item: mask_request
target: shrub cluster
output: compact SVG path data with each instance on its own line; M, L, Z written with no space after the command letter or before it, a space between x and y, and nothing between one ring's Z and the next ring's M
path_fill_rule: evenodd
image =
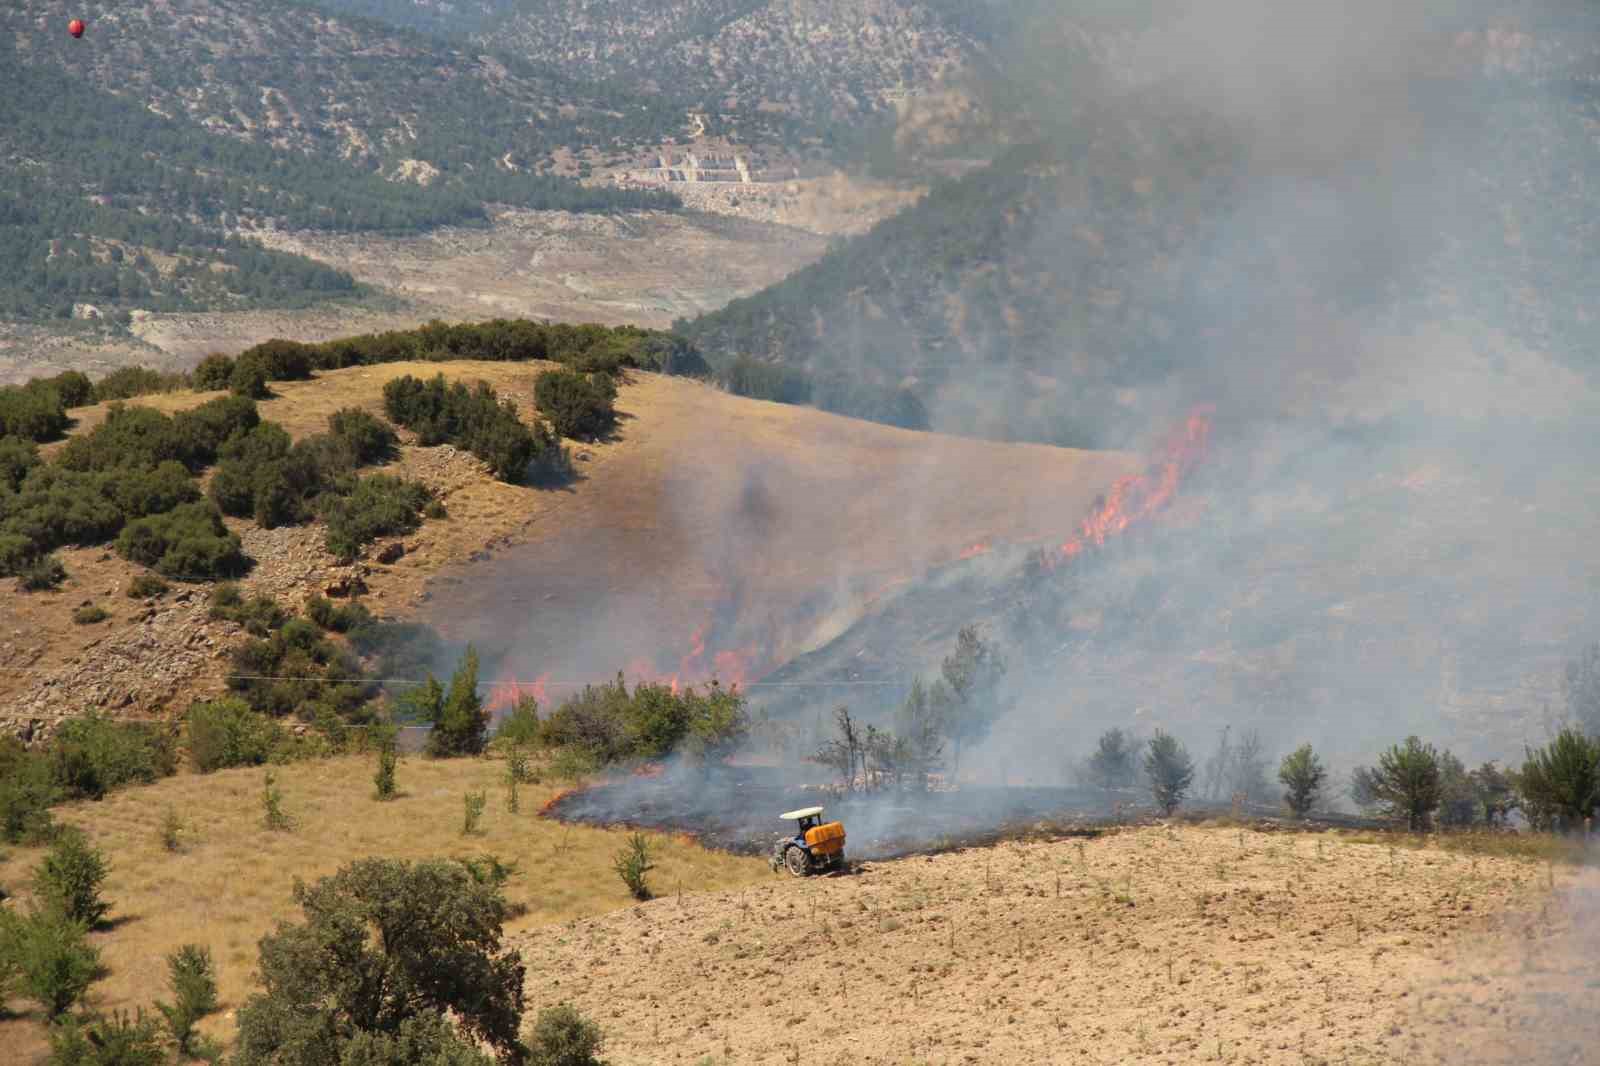
M377 686L365 679L359 663L351 653L324 637L315 624L305 619L289 617L263 638L251 640L233 651L227 685L253 709L278 718L292 713L304 721L316 722L332 733L340 722L372 720L368 703L377 693Z
M229 767L261 765L268 761L283 740L283 731L275 721L259 713L243 700L227 698L194 703L190 706L185 723L188 750L195 769L202 774Z
M347 562L356 558L364 547L379 537L410 532L421 524L423 511L432 499L432 492L420 483L386 475L371 475L356 482L348 495L325 494L320 502L321 514L326 523L326 548L338 559Z
M598 764L662 757L679 749L710 760L725 757L749 732L749 717L743 696L736 689L727 691L714 683L703 692L689 686L676 693L668 685L639 683L631 692L621 675L613 682L583 688L539 723L538 742L545 748L572 749Z
M151 782L176 771L176 750L171 738L153 726L123 722L92 715L66 720L51 741L28 748L12 737L0 738L0 839L10 843L35 842L48 837L53 829L48 808L56 802L77 798L100 799L110 790L130 784Z
M123 400L145 395L174 392L189 387L190 379L183 373L159 371L141 366L119 368L94 384L91 396L82 401L98 403L114 400Z
M595 439L610 431L617 421L614 403L617 391L614 379L608 373L586 374L569 369L542 372L536 380L534 396L536 405L560 436L577 439Z
M124 527L116 542L117 552L131 561L150 567L171 578L203 580L237 576L249 567L238 536L227 530L220 515L209 502L196 502L182 505L170 511L135 520Z
M392 421L416 432L422 445L450 443L467 449L489 466L496 477L509 482L520 482L532 467L541 474L557 470L562 460L558 438L542 424L531 429L520 420L513 404L500 400L488 383L480 381L473 389L461 383L447 384L442 374L427 382L408 375L387 382L384 389L385 412Z
M176 576L210 576L241 571L245 563L238 544L209 507L197 504L200 494L191 472L214 460L218 449L231 435L252 429L260 419L252 402L223 397L171 418L152 410L114 404L101 425L69 442L55 463L41 464L27 444L11 438L0 444L0 576L21 575L25 587L49 587L65 574L48 553L61 546L97 544L119 535L118 550L124 556Z
M403 361L442 361L468 359L492 361L549 360L586 372L613 372L627 367L695 377L709 373L709 367L694 346L674 334L628 326L549 324L521 319L450 325L437 321L412 329L354 336L310 344L275 339L245 350L239 357L264 357L273 381L290 377L281 368L306 366L316 371ZM213 355L214 367L207 371L207 381L222 380L226 357Z
M359 466L391 456L397 440L391 427L363 411L348 408L330 416L330 432L293 442L281 426L266 422L229 439L221 449L221 461L210 485L211 499L223 513L250 518L266 528L305 521L319 514L328 522L328 547L341 558L348 560L375 537L415 529L431 495L419 484L381 476L358 480L353 474Z

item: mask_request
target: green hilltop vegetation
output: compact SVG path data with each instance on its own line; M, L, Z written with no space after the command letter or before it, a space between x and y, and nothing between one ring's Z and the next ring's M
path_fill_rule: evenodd
M379 536L411 531L435 505L422 486L361 470L393 454L394 432L358 410L334 414L328 434L293 443L281 427L260 420L254 401L269 394L269 382L309 378L320 370L406 360L553 360L598 380L630 367L693 374L704 369L693 350L669 335L647 330L501 320L452 326L437 322L414 330L359 336L311 345L275 339L231 356L212 354L190 375L164 375L131 367L95 383L76 371L0 390L0 576L18 576L24 589L53 587L65 576L55 548L110 543L124 557L171 578L203 581L237 576L251 565L220 515L250 518L265 527L322 520L330 552L348 561ZM430 444L449 442L473 452L505 481L560 482L570 469L557 432L540 420L530 427L484 382L472 389L404 377L385 390L386 414ZM54 459L42 460L36 444L58 438L69 426L71 407L188 387L232 392L170 417L148 408L115 404L103 424L70 440ZM570 403L546 416L564 426L574 413ZM611 389L597 384L596 409L608 411ZM210 467L216 470L204 495L195 477Z

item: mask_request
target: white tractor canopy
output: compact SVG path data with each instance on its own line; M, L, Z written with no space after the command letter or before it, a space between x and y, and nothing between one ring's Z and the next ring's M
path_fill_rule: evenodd
M783 820L797 820L821 815L824 809L822 806L813 806L785 812L778 817Z

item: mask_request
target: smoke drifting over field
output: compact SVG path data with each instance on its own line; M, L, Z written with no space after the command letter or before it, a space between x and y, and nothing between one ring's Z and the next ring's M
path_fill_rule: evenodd
M1123 396L1143 450L1196 404L1216 405L1212 455L1184 488L1184 506L1144 535L1080 561L1079 572L1044 589L1018 586L1001 610L949 611L944 630L982 616L1013 658L1013 707L975 759L975 769L1054 783L1097 730L1113 724L1177 732L1202 757L1222 724L1261 729L1277 753L1309 739L1342 769L1414 731L1473 759L1517 759L1560 711L1560 664L1600 632L1593 596L1600 570L1587 534L1600 516L1589 476L1598 408L1581 344L1581 288L1592 273L1562 230L1587 225L1573 207L1583 166L1597 162L1586 137L1554 145L1565 127L1552 117L1597 43L1578 9L1533 20L1487 6L1235 2L1167 5L1160 25L1135 37L1094 103L1066 102L1057 81L1012 88L1011 98L1062 102L1061 155L1127 152L1126 179L1182 196L1162 168L1178 169L1175 154L1141 143L1138 119L1113 127L1128 138L1083 141L1084 111L1183 110L1245 162L1227 178L1224 214L1197 239L1159 249L1170 263L1151 286L1116 293L1129 312L1172 315L1172 372L1127 385ZM1071 236L1095 220L1073 199L1038 228L1031 257L1069 280L1086 246ZM996 403L993 424L1014 421L1016 393L997 389L977 400L954 381L935 412ZM1069 383L1084 351L1028 349L1033 369ZM1203 279L1180 293L1161 290L1167 276ZM868 626L849 647L893 638ZM794 676L829 676L826 663Z
M700 574L697 615L662 611L668 589L626 581L544 589L583 630L556 676L600 677L625 664L638 676L784 681L797 686L752 690L772 713L809 723L844 698L869 715L892 706L912 676L932 677L961 624L981 623L1011 662L1006 715L966 764L981 778L1059 785L1102 727L1168 728L1202 756L1222 724L1261 729L1274 755L1310 740L1341 770L1415 731L1471 760L1517 758L1559 708L1561 663L1600 632L1593 596L1600 574L1589 534L1600 514L1590 477L1598 408L1583 338L1591 218L1582 178L1599 160L1573 96L1600 49L1581 5L1499 12L1492 4L1155 3L1149 25L1078 17L1090 5L1043 5L1053 30L1027 33L1027 61L995 64L1012 82L992 99L1020 101L1029 114L996 120L1057 140L1047 168L1065 190L1014 236L1046 289L1101 311L1087 334L1030 329L1025 306L1001 360L954 368L928 390L934 429L1033 425L1042 397L1081 397L1106 441L1152 457L1196 409L1211 408L1209 449L1172 498L1132 528L1040 575L1025 568L1027 550L1063 544L1098 507L1037 483L1011 495L1005 533L942 544L943 522L923 513L933 486L984 485L994 471L944 467L938 450L906 449L867 472L886 513L836 557L806 557L794 526L859 506L790 455L723 450L703 461L736 468L737 490L700 484L696 474L664 475L662 513ZM863 592L889 570L862 558L886 545L918 568L970 555L930 578ZM486 594L480 632L515 634L542 601L499 610ZM805 610L776 611L756 572L809 590ZM871 343L915 353L921 336L882 326ZM510 670L531 677L553 667L512 649ZM846 680L888 682L880 687L798 687ZM561 550L608 550L588 537Z

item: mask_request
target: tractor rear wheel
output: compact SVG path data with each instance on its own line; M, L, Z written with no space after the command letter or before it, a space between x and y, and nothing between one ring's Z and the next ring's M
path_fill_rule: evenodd
M805 876L810 870L810 856L801 848L792 846L785 852L785 866L792 875L798 877Z

